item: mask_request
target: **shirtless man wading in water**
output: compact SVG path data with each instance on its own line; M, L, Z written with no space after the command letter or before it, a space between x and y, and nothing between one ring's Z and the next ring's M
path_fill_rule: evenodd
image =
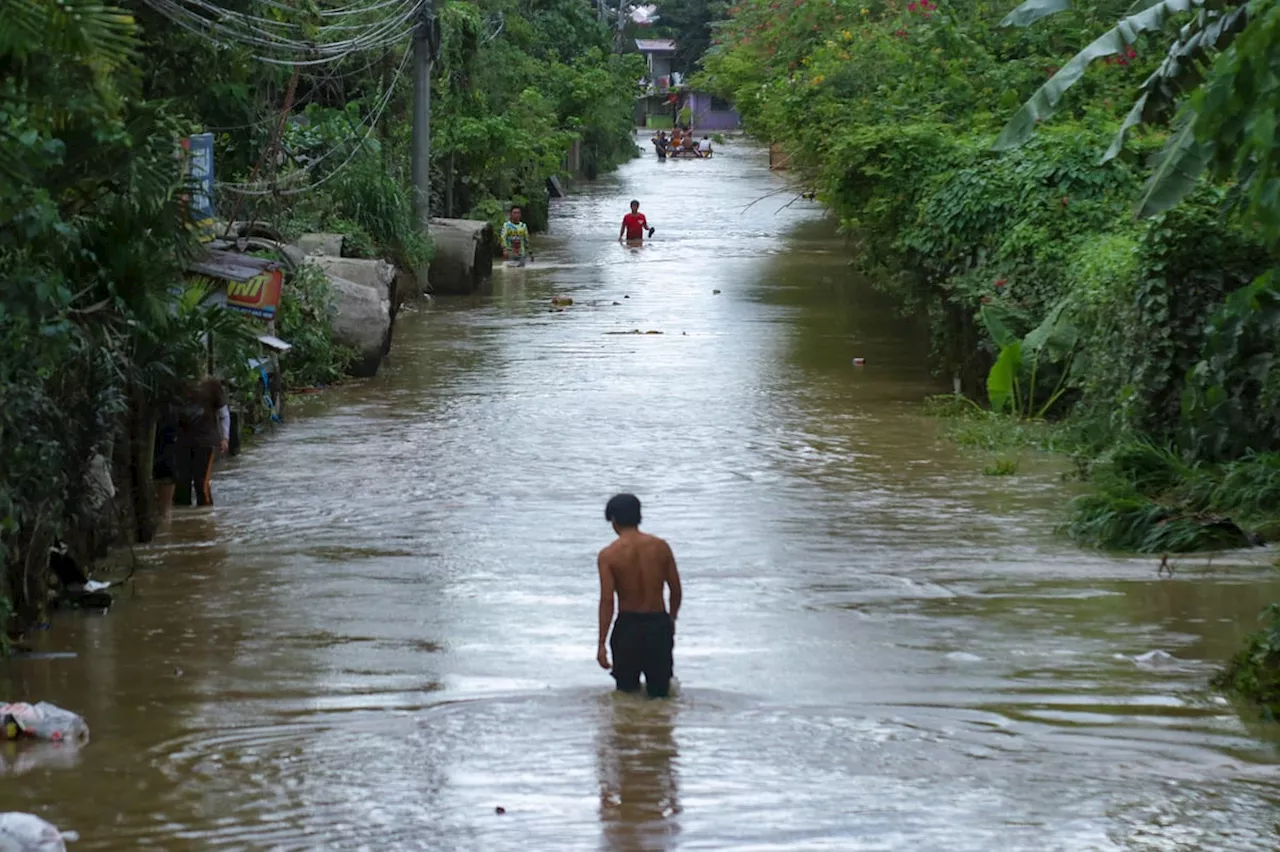
M605 519L611 523L619 538L599 553L598 562L601 587L597 660L603 669L611 669L606 641L614 613L614 595L618 603L618 617L609 642L613 655L613 673L619 692L638 692L642 673L650 697L667 697L673 669L672 654L676 621L682 600L681 582L672 550L664 539L640 532L641 508L639 499L630 494L619 494L609 501L605 510ZM670 587L670 615L666 609L663 591L664 585Z

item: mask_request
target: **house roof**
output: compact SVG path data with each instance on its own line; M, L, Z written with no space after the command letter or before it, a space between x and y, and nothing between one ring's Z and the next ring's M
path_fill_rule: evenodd
M676 50L676 41L669 39L636 39L635 43L639 51L644 52L670 52L674 53Z

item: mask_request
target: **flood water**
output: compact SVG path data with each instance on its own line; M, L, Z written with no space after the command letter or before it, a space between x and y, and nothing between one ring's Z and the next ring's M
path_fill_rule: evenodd
M761 151L737 142L709 162L641 160L553 205L552 234L535 238L535 265L494 271L493 294L447 301L399 318L392 361L380 376L296 403L288 426L223 466L214 483L217 508L177 514L109 615L61 614L38 647L78 655L0 665L0 697L51 701L84 714L94 733L85 750L0 750L0 810L31 810L82 836L75 850L331 849L406 850L1276 850L1280 763L1276 737L1203 691L1208 676L1280 592L1280 581L1255 558L1185 561L1172 580L1156 578L1155 561L1084 554L1053 534L1071 490L1054 461L1029 459L1014 477L984 477L982 455L953 446L919 403L942 386L929 375L924 334L848 268L848 250L820 209L786 192ZM602 506L619 489L643 498L647 528L672 542L686 586L675 655L680 694L669 702L617 697L594 659L598 586L593 556L611 537ZM658 229L650 245L631 251L614 240L632 196ZM549 310L555 295L575 300L562 313ZM1154 649L1175 659L1135 662Z

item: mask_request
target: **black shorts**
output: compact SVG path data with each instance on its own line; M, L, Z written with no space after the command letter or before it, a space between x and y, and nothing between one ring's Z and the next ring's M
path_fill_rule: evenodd
M157 448L153 463L153 480L159 483L171 483L177 480L177 455L176 448L172 444Z
M673 668L673 623L667 612L620 612L614 625L610 641L613 658L613 673L619 691L634 692L640 690L640 676L644 675L646 690L651 697L664 697L668 695Z

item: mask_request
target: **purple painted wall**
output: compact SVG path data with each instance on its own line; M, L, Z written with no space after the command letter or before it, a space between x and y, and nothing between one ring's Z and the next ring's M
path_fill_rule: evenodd
M689 104L693 117L693 127L695 131L729 131L736 130L740 125L740 118L736 111L731 109L719 110L712 109L712 96L706 93L692 92L689 96Z

